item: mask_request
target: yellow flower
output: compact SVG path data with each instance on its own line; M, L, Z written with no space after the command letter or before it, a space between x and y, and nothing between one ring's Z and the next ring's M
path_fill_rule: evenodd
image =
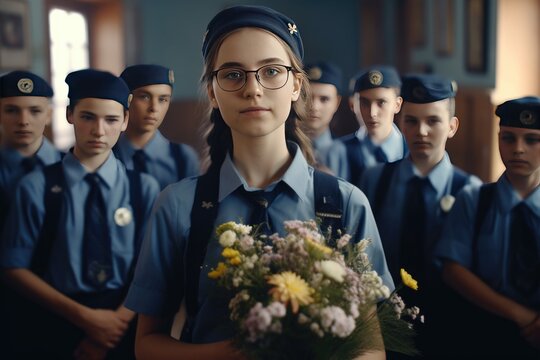
M229 258L239 257L240 255L239 251L238 251L234 249L230 248L226 247L228 248L224 248L221 255L226 258L231 259Z
M241 258L238 256L237 256L230 258L229 261L230 264L235 266L241 264Z
M305 242L309 250L315 251L316 254L320 256L326 255L330 255L332 253L332 249L326 246L315 241L308 237L305 237Z
M223 262L219 262L216 268L208 273L208 277L211 279L217 279L223 276L226 270L227 270L227 266Z
M418 284L416 280L412 278L412 276L408 273L404 270L406 269L401 268L400 273L402 280L404 285L414 290L418 290Z
M218 237L224 232L228 230L232 230L234 231L236 224L236 223L231 221L222 224L218 226L217 230L216 228L216 233Z
M269 294L273 297L273 299L286 305L290 302L293 313L297 313L300 305L308 305L314 302L314 300L311 295L314 291L306 282L306 281L293 272L288 271L273 275L268 278L268 283L275 286L269 290Z

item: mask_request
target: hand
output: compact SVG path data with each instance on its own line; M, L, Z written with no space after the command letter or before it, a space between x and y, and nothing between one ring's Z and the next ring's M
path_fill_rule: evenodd
M521 330L521 334L525 340L529 343L535 348L540 350L540 314L537 314L535 318L528 325L524 326Z
M97 309L88 309L84 317L82 327L88 337L95 341L97 344L109 349L114 348L118 343L128 328L130 319L122 312L118 312L113 310Z
M108 349L98 344L89 338L87 337L80 342L78 346L75 350L73 354L75 360L104 360L107 355Z

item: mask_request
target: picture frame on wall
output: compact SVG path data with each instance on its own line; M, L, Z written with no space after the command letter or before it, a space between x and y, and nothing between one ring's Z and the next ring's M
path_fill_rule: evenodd
M434 46L437 56L451 56L454 51L455 30L454 17L454 0L434 0L434 21L435 19L434 27L435 31L434 36L435 46Z
M0 0L0 69L4 70L15 69L26 69L30 68L31 62L31 49L29 31L29 9L27 1L15 0Z
M487 45L488 13L488 0L469 0L465 2L465 15L466 29L465 33L466 55L466 68L468 72L475 73L485 73L487 69Z

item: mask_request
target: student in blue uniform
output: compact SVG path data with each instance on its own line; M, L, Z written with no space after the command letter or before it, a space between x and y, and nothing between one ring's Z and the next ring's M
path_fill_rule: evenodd
M344 178L348 175L346 149L342 142L333 139L330 129L330 123L339 107L341 101L342 73L339 67L334 64L327 62L321 61L306 65L305 68L311 87L312 96L311 111L305 123L306 133L311 139L317 165L320 169L327 168L335 175Z
M127 168L151 174L159 181L162 190L165 186L187 177L200 174L198 155L189 145L172 143L163 136L158 129L162 123L169 108L173 91L174 75L173 70L159 65L147 64L140 64L127 67L120 76L127 84L133 96L129 109L130 115L128 127L122 135L114 148L115 155L125 164Z
M437 295L441 282L440 278L432 276L434 269L432 262L434 246L440 235L445 218L453 203L454 198L460 189L467 184L482 184L479 179L453 166L445 149L447 140L453 137L458 129L459 121L455 114L455 88L454 83L443 77L435 75L413 75L403 76L402 96L404 100L399 117L399 122L410 152L407 157L394 163L384 164L368 169L364 173L360 187L368 196L377 222L390 271L395 281L400 278L399 273L400 268L406 268L420 283L420 292L404 291L405 302L418 305L426 319L425 327L419 327L418 347L428 359L438 357L430 351L437 350L435 341L440 335L431 338L437 319L432 309L439 306Z
M400 95L401 80L397 72L393 67L380 65L371 67L362 71L356 78L353 91L353 110L360 125L359 129L353 134L347 135L341 138L347 149L349 173L346 179L357 186L364 170L379 163L393 162L402 159L407 153L405 140L394 122L394 117L400 110L403 99Z
M133 338L129 333L129 326L135 314L122 305L138 253L146 219L159 190L156 180L145 174L127 175L124 165L112 155L111 148L127 125L129 89L123 80L107 72L88 69L71 73L66 77L70 102L66 112L68 122L74 125L76 142L74 148L59 162L24 177L17 188L2 239L0 258L3 281L20 294L9 320L16 358L93 359L133 359Z
M475 358L540 359L540 97L524 97L508 101L498 106L495 113L500 118L499 151L506 169L497 182L479 187L468 187L463 190L450 214L442 236L436 248L437 259L442 265L443 278L468 304L452 318L454 329L460 329L452 350Z
M11 197L19 180L26 174L35 169L51 164L60 160L61 154L43 135L45 126L50 123L52 116L52 108L50 99L53 95L53 90L45 80L31 72L23 71L13 71L0 77L0 129L2 141L0 149L0 233L8 210Z
M266 208L271 232L284 233L283 221L289 219L315 219L315 208L323 201L316 201L314 192L336 190L334 199L340 204L333 211L342 211L342 227L358 240L367 237L373 240L369 255L374 267L391 289L393 284L386 267L378 233L367 199L357 188L342 180L321 172L315 173L309 162L313 161L308 139L298 127L298 122L305 119L308 81L302 70L303 47L298 26L292 19L267 7L253 6L235 6L219 12L209 23L203 44L204 68L202 80L211 106L210 120L213 126L207 140L210 147L211 164L207 174L197 178L186 179L165 189L156 202L126 305L139 313L136 352L139 359L173 358L180 355L186 358L209 359L235 359L244 357L233 348L230 342L234 329L229 319L228 300L211 296L216 284L207 277L209 269L216 266L221 249L213 235L214 227L230 220L259 224L250 217L261 206L248 198L258 190L264 190L267 195L276 195L272 203ZM170 320L184 299L186 303L188 322L180 343L169 336ZM319 180L327 183L320 186L313 186ZM383 351L375 354L384 356Z

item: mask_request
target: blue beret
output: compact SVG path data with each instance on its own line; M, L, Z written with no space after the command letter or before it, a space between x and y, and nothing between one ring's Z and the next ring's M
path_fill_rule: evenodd
M0 97L7 97L30 96L48 97L52 97L54 93L50 85L42 78L30 72L24 71L13 71L0 77Z
M68 74L65 80L69 87L68 98L72 101L87 98L93 98L108 99L116 101L121 104L127 109L129 106L130 91L126 83L120 78L108 72L91 69L86 69L77 71Z
M164 84L172 86L174 82L174 74L173 70L167 68L159 65L144 64L140 64L127 67L120 76L127 84L130 90L132 91L143 86L159 84Z
M262 6L254 6L241 5L228 8L215 15L208 25L203 42L202 51L205 60L209 51L214 45L217 39L223 35L239 28L248 27L262 28L271 32L286 42L300 59L303 59L304 51L300 34L294 21L288 17L270 8Z
M401 88L401 83L400 76L395 68L391 66L377 65L378 66L373 66L363 70L353 77L354 81L354 85L352 87L352 93L354 93L369 89L382 87L387 88Z
M339 93L341 93L342 87L342 72L340 68L332 63L320 61L321 62L311 63L306 65L305 70L310 81L316 83L321 83L334 85Z
M500 119L500 126L505 126L540 130L540 98L530 96L507 101L497 107L495 113Z
M408 74L403 77L403 84L401 90L401 95L405 101L419 104L435 102L441 100L455 97L457 90L457 86L455 82L441 76L433 74Z

